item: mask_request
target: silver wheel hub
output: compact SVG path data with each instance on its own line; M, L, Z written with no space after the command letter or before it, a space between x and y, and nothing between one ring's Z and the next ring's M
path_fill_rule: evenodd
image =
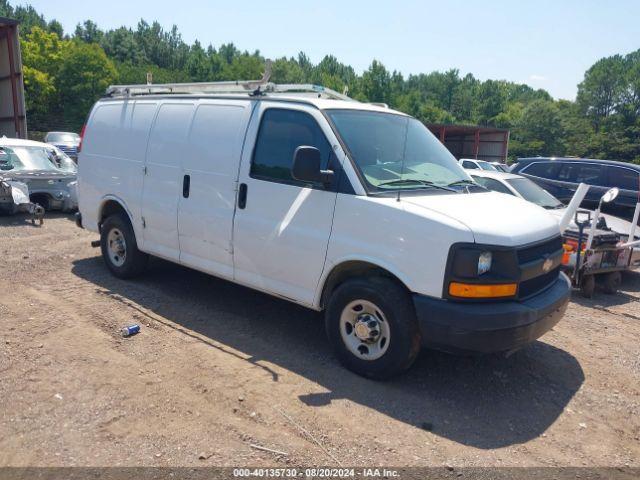
M376 318L369 314L366 314L359 316L354 326L355 334L361 341L371 343L376 341L380 334L379 327L379 323Z
M345 306L340 317L340 328L342 340L349 351L358 358L365 360L376 360L386 353L390 340L390 326L382 310L375 304L367 300L354 300Z
M124 236L120 230L116 228L114 228L109 231L107 238L107 249L110 261L117 266L121 266L125 263L126 257L126 244Z

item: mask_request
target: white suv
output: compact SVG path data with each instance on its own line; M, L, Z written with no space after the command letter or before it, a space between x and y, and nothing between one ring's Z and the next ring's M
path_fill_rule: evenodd
M466 158L462 158L457 161L463 168L467 170L477 170L494 171L498 171L497 167L488 161L473 159Z
M422 345L457 351L491 352L512 350L538 338L559 321L568 303L571 285L559 269L562 251L558 222L543 209L523 200L488 191L475 184L443 145L419 121L400 112L328 94L279 93L271 83L270 93L207 94L199 93L178 94L179 87L165 89L166 94L131 94L132 89L114 89L93 107L85 129L79 163L80 226L99 233L105 265L118 277L127 278L141 273L150 254L245 285L325 313L327 334L340 360L351 370L369 377L386 378L409 368Z

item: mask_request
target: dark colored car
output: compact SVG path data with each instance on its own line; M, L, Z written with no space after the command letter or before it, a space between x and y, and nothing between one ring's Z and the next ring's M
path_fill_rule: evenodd
M45 136L44 141L55 146L64 152L68 156L77 162L78 152L78 148L80 141L80 137L78 134L71 132L48 132Z
M581 182L591 186L582 204L583 207L594 209L605 192L612 187L618 187L620 192L616 200L607 206L607 211L613 212L631 220L636 202L640 201L640 165L615 161L577 158L560 158L537 157L518 159L517 163L512 167L511 172L517 174L526 176L563 202L568 203Z

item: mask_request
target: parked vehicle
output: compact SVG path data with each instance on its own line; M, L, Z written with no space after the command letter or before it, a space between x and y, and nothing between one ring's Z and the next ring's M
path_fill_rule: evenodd
M45 210L38 204L31 202L29 198L29 192L27 184L18 181L6 179L0 174L0 214L5 214L12 215L19 212L32 214L32 222L35 226L37 220L42 226Z
M75 161L77 162L78 152L78 148L80 141L80 137L77 133L69 132L48 132L45 136L44 140L45 142L55 146Z
M53 210L72 211L77 209L77 199L75 189L75 183L77 175L75 164L63 153L50 145L44 143L26 140L0 137L0 173L5 180L12 180L25 183L28 187L30 200L40 205L46 210Z
M129 278L142 273L150 254L325 312L326 332L342 364L362 375L380 379L400 373L412 365L421 345L455 351L491 352L515 350L541 336L560 320L569 300L570 282L560 271L562 244L558 223L541 208L523 200L490 192L474 183L449 152L417 119L387 108L359 102L322 87L235 82L218 84L115 86L91 110L84 132L79 164L79 225L98 234L105 264L116 277Z
M482 160L470 159L462 158L458 160L458 161L461 166L465 169L470 170L480 170L493 171L497 171L497 168L489 162Z
M602 196L612 187L617 187L620 191L616 199L610 204L608 211L619 215L630 220L636 204L640 198L640 165L615 161L574 158L559 158L537 157L518 159L517 163L512 167L511 172L526 176L565 203L571 198L579 183L584 183L591 186L582 206L593 209L597 206Z
M490 190L517 196L542 207L546 209L559 220L563 217L568 207L544 189L526 177L510 173L477 171L471 173L472 179L482 186ZM598 228L602 231L609 230L615 233L620 241L629 242L629 233L631 229L631 222L609 214L599 213ZM640 248L636 247L632 252L628 266L633 269L640 267ZM570 226L577 232L578 225L573 221ZM640 239L640 228L634 236L634 240ZM591 218L595 217L594 212L582 211L588 213Z
M495 168L497 171L504 172L509 172L509 168L506 164L498 162L490 162Z

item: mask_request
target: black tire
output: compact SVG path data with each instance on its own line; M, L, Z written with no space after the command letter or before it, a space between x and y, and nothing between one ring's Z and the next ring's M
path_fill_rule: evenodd
M135 235L132 227L128 218L125 214L115 214L108 217L103 223L101 229L101 249L103 258L108 268L116 277L124 279L132 278L142 273L146 268L149 255L138 250ZM114 262L109 254L109 233L114 229L121 232L126 248L126 252L123 263L119 265Z
M580 288L582 296L589 299L593 297L595 290L595 275L586 275L581 278L580 283Z
M331 295L325 313L325 324L328 337L340 362L348 369L362 376L375 379L387 379L406 371L414 362L420 350L421 336L412 300L408 292L394 280L383 277L367 277L348 280L339 286ZM350 351L342 337L340 320L344 309L354 300L364 300L372 303L379 308L386 319L390 333L388 346L380 358L373 360L363 360Z
M620 287L622 280L622 276L619 271L615 271L603 275L602 287L605 294L616 294Z

